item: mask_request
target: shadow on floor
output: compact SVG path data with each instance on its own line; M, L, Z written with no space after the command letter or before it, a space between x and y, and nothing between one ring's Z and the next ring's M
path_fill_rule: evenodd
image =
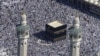
M39 39L44 40L47 42L53 42L47 38L46 39L46 35L45 31L41 31L39 32L34 34L35 37Z
M76 9L82 12L91 16L93 16L97 18L100 18L100 15L98 15L91 13L90 12L80 8L80 5L77 5L77 7L74 3L72 6L71 2L70 4L68 0L55 0L57 3L62 4L69 6L74 9Z

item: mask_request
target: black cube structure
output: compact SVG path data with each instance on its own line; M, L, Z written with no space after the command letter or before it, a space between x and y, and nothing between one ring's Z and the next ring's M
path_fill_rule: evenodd
M54 42L57 41L66 39L66 27L68 26L61 23L58 21L54 21L52 22L51 22L47 24L46 25L46 29L45 27L46 31L46 38L49 39L49 40Z

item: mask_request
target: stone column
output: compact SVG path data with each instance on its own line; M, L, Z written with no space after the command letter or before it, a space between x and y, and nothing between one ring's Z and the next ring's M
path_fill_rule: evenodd
M73 22L73 26L70 28L69 29L70 42L71 46L71 56L80 56L80 44L82 39L81 35L81 31L79 27L80 26L79 17L76 17Z
M28 45L27 41L29 37L29 25L27 25L26 16L25 12L23 12L21 13L22 19L21 24L17 26L17 31L18 43L18 56L27 56L27 45Z

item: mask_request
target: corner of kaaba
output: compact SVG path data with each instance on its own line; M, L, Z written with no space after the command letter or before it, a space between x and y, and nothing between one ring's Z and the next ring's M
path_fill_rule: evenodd
M45 30L46 34L46 38L51 41L54 42L66 39L66 29L67 25L65 24L63 24L58 21L54 21L52 22L51 22L47 24L46 23Z

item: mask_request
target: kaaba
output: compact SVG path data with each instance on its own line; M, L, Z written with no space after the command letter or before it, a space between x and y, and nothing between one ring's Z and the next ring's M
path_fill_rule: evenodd
M49 39L49 40L54 42L57 41L66 39L66 29L67 25L66 24L62 24L62 23L58 21L55 21L51 22L45 25L47 26L45 28L46 32L45 30L46 34L46 38Z

